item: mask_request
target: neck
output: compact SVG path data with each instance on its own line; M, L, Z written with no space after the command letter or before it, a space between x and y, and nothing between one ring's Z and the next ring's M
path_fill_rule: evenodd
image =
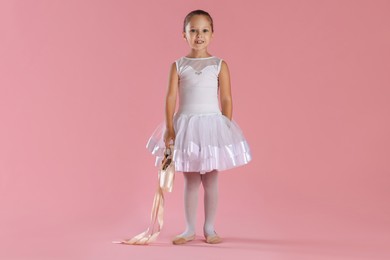
M209 54L206 50L200 51L194 51L194 50L190 52L187 56L188 57L197 58L201 58L213 56Z

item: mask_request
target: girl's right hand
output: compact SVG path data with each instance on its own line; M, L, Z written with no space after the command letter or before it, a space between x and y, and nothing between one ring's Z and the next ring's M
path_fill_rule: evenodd
M173 130L169 130L167 129L164 134L164 141L166 148L169 148L170 141L172 140L173 145L175 141L175 131Z

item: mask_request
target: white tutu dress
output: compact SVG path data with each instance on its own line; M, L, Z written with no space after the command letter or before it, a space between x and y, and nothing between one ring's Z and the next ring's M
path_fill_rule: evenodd
M215 56L203 58L189 58L183 56L175 61L177 70L179 77L179 106L178 110L173 117L173 123L176 137L174 143L173 160L175 164L175 170L179 172L199 172L202 174L214 170L225 170L246 164L250 161L252 157L250 149L241 129L234 120L230 120L223 115L219 107L218 94L218 75L220 71L222 59ZM164 154L165 144L163 139L166 128L165 120L157 126L147 143L146 147L152 154L156 156L155 166L160 167Z

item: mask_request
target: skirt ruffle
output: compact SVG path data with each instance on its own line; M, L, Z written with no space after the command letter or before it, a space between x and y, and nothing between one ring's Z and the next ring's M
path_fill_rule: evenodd
M222 114L216 113L210 114L175 114L173 118L174 129L176 134L174 145L173 160L175 164L175 170L181 172L199 172L202 174L214 170L225 170L247 164L252 158L250 148L239 126L234 120L230 120ZM146 147L152 154L156 156L155 166L160 167L164 154L165 144L163 138L166 127L165 121L157 126L147 143Z

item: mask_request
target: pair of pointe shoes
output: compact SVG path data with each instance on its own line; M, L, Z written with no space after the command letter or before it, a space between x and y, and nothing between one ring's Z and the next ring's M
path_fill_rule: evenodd
M172 241L172 243L176 245L183 244L184 244L195 239L195 234L193 235L188 237L184 237L179 235L174 237L174 238ZM216 234L216 231L214 235L205 235L206 241L206 243L213 244L220 243L222 240L222 238Z

